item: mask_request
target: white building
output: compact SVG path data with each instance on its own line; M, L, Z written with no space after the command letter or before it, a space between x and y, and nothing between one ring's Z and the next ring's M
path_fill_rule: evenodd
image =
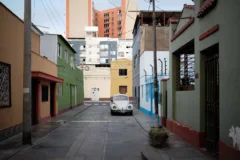
M132 50L133 40L131 39L119 39L118 44L118 52L117 59L125 58L131 60L132 60Z
M79 68L83 70L84 74L84 95L85 100L101 101L110 100L110 67L111 62L117 59L122 58L132 59L132 40L112 38L103 38L97 37L98 33L98 27L85 27L85 40L81 39L70 39L69 42L75 50L77 50L80 61ZM119 57L119 52L121 54Z
M153 65L154 67L153 58L153 51L144 51L141 56L140 59L140 110L146 114L150 116L154 117L155 110L154 99L154 88ZM158 72L158 82L159 94L160 92L160 87L161 89L160 83L161 79L167 78L169 74L168 75L169 69L169 51L157 51L157 55L158 63L157 62L158 69L157 74ZM159 115L161 115L161 109L159 104Z

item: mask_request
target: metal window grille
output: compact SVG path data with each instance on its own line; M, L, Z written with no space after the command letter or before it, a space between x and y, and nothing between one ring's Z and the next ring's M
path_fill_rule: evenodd
M194 90L195 82L195 58L194 54L191 54L188 53L184 54L178 54L177 57L177 80L176 78L177 86L177 90L179 91L183 91Z
M7 63L0 62L0 108L3 107L10 107L11 105L11 81L10 83L11 68L10 64L5 64Z

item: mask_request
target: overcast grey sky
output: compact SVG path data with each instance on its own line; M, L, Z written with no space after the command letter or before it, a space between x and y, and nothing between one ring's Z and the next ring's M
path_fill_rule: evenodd
M32 22L37 25L48 27L48 28L39 27L42 31L46 31L52 33L56 33L61 34L65 37L65 9L66 4L65 0L32 0ZM157 0L156 5L160 8L164 10L182 10L184 4L193 4L192 0ZM0 0L0 1L16 14L18 16L23 19L24 11L24 0ZM103 9L113 8L114 6L107 1L109 0L94 0L95 4L95 8L99 10L105 10ZM143 10L147 10L149 6L149 4L145 1L149 1L147 0L137 0L137 2L139 9ZM121 2L121 0L110 0L111 2L117 6L120 6ZM156 10L158 10L157 7Z

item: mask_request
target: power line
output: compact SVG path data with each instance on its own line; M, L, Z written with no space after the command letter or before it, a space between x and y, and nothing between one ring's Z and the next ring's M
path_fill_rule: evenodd
M155 6L155 7L163 11L164 11L164 10L156 5ZM147 3L152 3L146 0L143 0ZM159 2L159 1L158 0L158 2Z
M48 12L45 5L44 4L42 0L41 1L41 2L50 20L56 31L57 31L57 30Z
M60 27L60 24L54 14L52 10L48 4L46 1L46 3L47 5L55 20L58 24Z
M124 14L134 20L136 20L134 18L129 15L125 12L123 12ZM114 7L119 8L109 0L107 1L114 6Z
M52 3L51 0L49 0L49 1L54 9L58 15L61 21L65 26L66 28L66 26L60 15Z
M151 2L149 2L149 6L148 11L150 10Z

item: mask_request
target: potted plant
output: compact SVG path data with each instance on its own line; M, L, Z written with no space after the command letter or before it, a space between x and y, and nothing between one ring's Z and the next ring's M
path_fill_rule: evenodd
M159 148L165 147L167 144L168 136L169 138L168 131L162 127L157 127L159 128L153 127L152 127L149 132L149 144L154 147Z

